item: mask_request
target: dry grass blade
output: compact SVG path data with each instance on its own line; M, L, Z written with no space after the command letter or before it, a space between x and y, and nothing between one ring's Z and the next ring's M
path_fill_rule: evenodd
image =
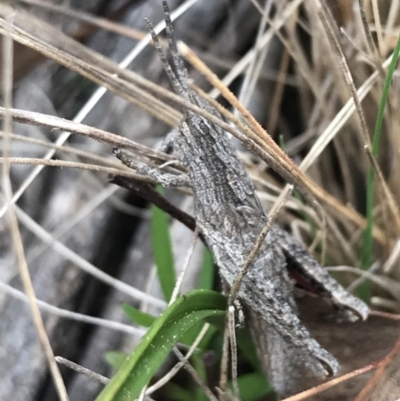
M108 328L112 330L119 331L141 337L146 332L142 329L112 321L90 316L56 307L40 300L36 299L37 304L41 310L64 318ZM11 296L26 302L29 302L27 296L22 292L6 284L0 282L0 289Z
M136 40L142 40L146 35L146 33L132 28L128 26L117 23L105 18L101 18L82 11L82 10L78 12L70 8L54 4L50 2L37 0L18 0L19 3L29 5L60 14L67 17L75 19L105 30Z
M54 358L56 359L56 360L59 364L64 365L70 369L75 371L78 373L83 374L87 376L92 379L96 380L103 384L107 384L110 380L108 378L81 366L71 361L59 356L58 356Z
M16 214L15 206L12 204L8 211L9 226L14 247L21 280L28 299L33 322L47 361L49 368L58 396L61 401L68 401L69 399L66 387L56 362L50 341L47 335L46 330L37 302L35 292L26 259L25 254L24 246ZM12 119L11 114L7 112L12 106L12 87L13 83L12 68L13 41L10 34L13 28L14 15L11 13L6 16L10 30L5 32L3 39L3 60L2 67L3 71L2 78L3 100L6 112L3 120L3 130L6 134L12 131ZM3 153L5 161L2 170L2 186L4 193L6 203L11 203L12 195L12 188L9 173L9 154L10 150L9 146L10 142L6 135L3 148Z
M312 388L301 393L295 395L291 397L286 398L281 401L301 401L316 395L333 387L339 384L377 368L378 364L372 364L360 369L358 369L352 372L331 380L318 386Z
M371 152L371 145L370 136L367 124L358 94L348 65L338 40L337 39L332 24L332 19L327 8L321 6L318 0L315 0L315 5L319 16L332 47L338 55L338 59L347 85L349 88L354 101L354 102L361 127L361 132L365 143L364 147L371 164L377 172L384 190L392 216L397 226L397 232L400 233L400 214L393 195L384 179L383 175Z
M367 384L354 401L393 401L399 399L400 395L400 339L399 339L390 353L380 364L372 379Z
M7 162L11 164L32 165L39 165L55 167L64 167L75 168L84 170L101 172L113 175L117 175L125 177L131 178L150 183L156 183L155 180L148 177L133 173L128 170L113 168L90 164L60 160L45 160L41 158L18 158L20 157L13 158L0 158L0 164L4 164Z
M55 250L68 260L74 263L76 266L100 280L106 283L117 290L130 296L134 299L145 301L152 305L163 309L166 305L165 302L123 282L105 273L95 266L77 254L59 241L54 239L47 231L26 214L23 210L16 206L16 213L19 221L45 243L50 245Z
M158 152L150 148L135 142L127 138L100 129L64 119L59 117L21 110L14 109L10 109L9 112L14 121L29 124L46 127L53 129L57 129L83 135L109 145L131 150L148 157L163 161L174 160L172 156ZM0 119L3 118L6 112L4 108L0 107Z
M179 362L163 377L146 390L146 394L149 395L153 394L156 391L167 383L184 367L185 361L188 361L193 354L197 348L200 342L204 337L208 330L210 326L207 322L203 326L192 345L190 347L188 351Z

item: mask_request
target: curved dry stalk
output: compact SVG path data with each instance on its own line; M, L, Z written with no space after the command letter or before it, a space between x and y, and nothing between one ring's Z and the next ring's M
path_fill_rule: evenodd
M389 312L375 311L371 311L371 315L377 316L392 320L396 321L400 321L400 314L388 313Z
M222 80L222 81L225 86L229 86L239 75L241 75L254 58L256 51L253 47L234 65L228 73ZM288 5L282 13L280 17L276 20L274 25L276 30L278 30L283 27L286 22L297 10L304 0L294 0L288 4ZM259 44L259 47L264 47L272 40L275 35L275 32L269 29L262 37ZM210 93L210 98L216 98L221 92L215 87Z
M358 369L334 379L305 391L284 399L281 401L301 401L306 399L312 396L320 393L339 384L349 380L360 375L368 372L377 368L380 364L380 362L376 362L359 369Z
M45 127L49 128L53 130L58 129L71 133L78 134L94 139L99 142L112 146L130 150L136 152L153 159L164 161L174 160L174 157L161 152L160 152L122 136L77 122L54 116L41 113L17 109L10 109L10 114L14 121L27 124ZM0 107L0 119L4 117L5 111L4 107Z
M397 203L392 192L389 187L384 177L381 169L378 164L376 159L373 155L369 146L367 144L365 147L366 154L371 165L377 175L378 181L381 185L384 194L387 200L387 203L397 228L398 233L400 233L400 211L398 207Z
M25 255L25 251L16 213L16 206L12 204L8 211L8 222L20 276L25 293L27 295L30 311L34 325L50 371L58 396L61 401L69 401L67 390L59 368L54 358L53 350L37 303L36 296ZM10 31L6 29L2 44L2 54L2 94L6 112L4 117L3 126L3 130L7 133L12 131L12 115L6 111L12 107L12 87L13 77L12 73L13 55L13 40L12 42ZM10 175L10 164L9 160L10 148L10 140L6 135L3 146L3 153L5 162L2 169L2 186L5 197L6 204L10 204L13 196ZM11 25L14 19L14 15L10 14L6 16L7 22Z
M42 147L56 150L58 152L81 157L86 159L95 161L109 167L113 167L119 170L122 169L126 169L127 171L131 170L125 166L117 161L104 157L82 150L65 145L59 146L47 141L34 138L28 137L22 135L10 133L10 134L6 134L0 130L0 138L3 138L7 135L11 139L21 142L28 143L33 145L37 145Z
M397 226L397 231L400 232L400 213L397 207L393 194L390 190L385 181L382 173L371 152L371 143L370 136L367 124L358 94L349 68L347 62L340 45L335 35L332 25L331 17L326 7L321 6L319 0L314 0L315 6L330 43L335 52L337 53L340 65L347 85L352 96L360 123L362 136L365 144L365 149L368 159L377 173L382 185L385 194L388 200L388 204L394 220Z
M69 18L72 18L77 20L116 34L130 38L134 40L141 40L146 36L145 32L133 28L127 25L124 25L105 18L99 17L81 10L77 11L71 8L39 0L16 0L20 3L29 5L60 14Z
M398 367L400 360L400 339L398 339L392 350L390 352L379 364L373 377L370 379L362 390L354 400L355 401L372 400L376 401L392 398L393 394L399 395L398 381L399 371Z
M188 372L192 378L196 383L203 391L210 401L220 401L213 393L209 387L205 384L197 372L192 366L189 362L187 358L181 354L181 353L178 349L174 349L175 353L180 360L183 364L183 366Z
M381 24L379 11L378 4L376 0L372 0L371 3L372 3L372 7L374 18L375 26L377 37L378 46L377 50L378 54L382 54L382 53L385 49L382 31L382 26Z
M326 100L321 96L317 81L314 79L310 73L311 69L308 61L306 57L300 52L293 48L293 44L288 41L283 35L280 31L280 29L274 21L270 19L256 0L250 0L255 7L261 15L268 23L270 28L279 39L283 45L286 51L292 58L295 62L300 71L302 76L307 83L311 91L315 97L321 108L323 111L327 108L326 104Z
M379 51L372 36L371 30L370 30L368 21L367 14L365 7L365 0L358 0L359 5L360 15L364 31L370 51L373 55L374 64L377 69L383 78L384 76L384 71L381 64L380 60L381 56L380 57ZM380 50L383 50L382 46Z
M94 325L102 327L140 337L144 335L146 330L118 322L96 317L91 316L71 311L57 307L46 302L36 299L37 304L41 310L63 318ZM7 294L25 302L29 302L27 295L17 289L12 287L8 284L0 282L0 289L4 291Z
M282 207L284 206L285 199L293 189L293 186L286 186L276 201L269 214L267 223L262 230L255 243L242 268L237 275L233 283L229 294L228 303L228 308L233 305L236 298L239 292L241 283L248 271L254 259L257 255L261 247L266 236L271 228L274 224ZM220 388L223 393L227 392L228 374L229 350L229 343L231 343L230 326L230 315L228 310L224 334L224 343L221 360L220 379Z
M373 272L366 270L362 270L349 266L337 266L328 268L329 271L336 272L350 272L358 275L362 278L368 278L372 282L391 294L394 298L400 301L400 283L386 276L375 274ZM374 267L374 265L371 266Z
M199 229L200 228L196 227L193 234L193 237L188 250L187 251L183 266L176 281L175 288L174 286L173 292L170 299L169 304L170 306L178 298L179 292L189 264L198 238L199 233Z
M65 358L56 355L55 359L59 364L63 365L72 370L78 373L83 374L88 377L95 380L100 382L102 384L108 384L110 380L110 379L104 376L90 370Z
M9 173L10 167L9 157L10 151L10 141L6 134L3 146L3 153L5 162L2 169L2 188L5 196L6 204L10 204L8 211L8 221L20 276L25 293L28 299L31 315L39 340L40 344L43 349L50 373L58 396L61 401L69 401L67 390L60 371L55 359L51 344L46 332L46 329L38 306L35 292L25 255L25 251L16 213L16 206L11 203L13 195L11 181ZM3 132L8 133L12 131L12 115L6 111L11 110L12 104L13 64L13 42L11 36L15 15L6 13L7 29L5 30L2 45L2 94L6 112L3 121Z
M154 179L134 173L128 170L101 166L97 165L62 160L52 159L48 160L40 158L29 158L15 157L6 158L10 164L31 165L38 165L54 167L63 167L74 168L84 170L101 172L113 175L117 175L121 176L135 179L149 183L157 183ZM0 164L4 164L6 160L5 158L0 157Z
M147 389L146 394L150 395L156 391L170 381L179 371L184 365L183 360L182 360L174 366L169 372L160 379L157 382ZM203 325L203 326L200 332L193 343L184 357L185 360L188 360L197 348L200 342L203 338L210 326L211 325L207 323Z
M399 260L400 254L400 239L399 239L394 246L390 255L386 262L384 264L382 269L384 273L389 273L392 269L393 268L395 263Z
M130 296L134 299L147 302L159 308L166 308L166 303L164 301L152 296L117 279L107 274L83 258L66 246L57 240L54 239L51 234L38 224L21 209L17 206L15 206L18 219L27 229L33 233L44 242L50 245L57 252L68 260L75 264L79 268L101 281L111 286L116 290L124 293Z
M376 296L372 296L370 302L371 306L377 307L377 308L390 311L396 312L400 310L400 303L397 301L390 299L380 297Z

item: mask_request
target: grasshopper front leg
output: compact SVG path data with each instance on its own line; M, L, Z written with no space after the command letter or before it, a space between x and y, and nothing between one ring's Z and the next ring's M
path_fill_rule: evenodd
M116 157L124 164L130 168L134 169L137 173L154 179L158 183L164 187L168 188L175 187L190 187L190 181L189 177L185 174L181 174L177 175L161 171L161 169L149 166L145 164L139 162L134 159L130 154L123 150L116 148L113 152Z

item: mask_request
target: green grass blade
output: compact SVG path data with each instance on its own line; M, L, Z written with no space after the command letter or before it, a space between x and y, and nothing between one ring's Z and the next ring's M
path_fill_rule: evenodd
M366 215L367 225L364 234L364 239L362 252L361 267L364 270L368 269L371 265L372 261L373 247L373 221L374 193L375 173L371 165L368 172L367 185L366 208ZM378 155L380 139L384 117L385 109L394 72L399 58L400 50L400 37L399 35L385 81L376 121L372 143L372 147L371 151L374 158ZM359 287L359 295L362 299L367 300L370 298L370 281L366 281Z
M174 265L174 260L172 248L172 244L169 231L169 226L168 215L153 204L151 208L152 213L151 224L151 228L152 244L154 259L157 268L157 272L161 288L164 295L165 299L169 301L173 292L176 280L176 275ZM157 188L158 192L162 193L162 187L158 186Z
M226 298L221 294L213 291L201 290L195 290L179 298L155 321L134 351L128 357L120 369L96 399L96 401L124 401L135 400L159 368L172 348L187 330L198 322L207 318L220 316L222 320L225 314L226 304Z
M153 324L156 319L156 317L142 311L132 306L127 304L122 304L122 308L126 315L135 323L144 327L149 327Z
M268 383L264 374L259 372L244 375L238 378L239 392L241 401L255 401L260 399L273 392L273 391Z
M201 289L211 289L213 288L214 278L214 270L215 272L213 257L210 251L206 248L204 251L203 256L202 266L201 267L198 288Z
M105 359L114 369L118 369L122 366L126 359L128 355L126 353L118 351L110 351L105 354Z

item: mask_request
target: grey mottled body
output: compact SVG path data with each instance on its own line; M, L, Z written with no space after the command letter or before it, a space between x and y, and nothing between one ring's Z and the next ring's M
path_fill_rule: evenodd
M335 358L313 338L298 318L291 281L286 270L287 260L294 262L300 272L339 308L347 312L349 317L366 319L369 308L362 302L344 290L305 250L293 237L277 227L272 227L241 285L239 298L250 313L250 325L264 367L276 391L281 395L286 395L292 391L288 370L308 368L317 376L337 373L339 365ZM197 223L219 267L222 279L231 286L249 254L268 219L255 194L254 187L241 162L234 152L224 131L216 125L186 109L174 146L181 161L188 166L190 183L194 197ZM189 101L219 117L218 112L194 93L187 85L187 73L176 47L167 4L163 1L167 26L167 35L172 55L175 72L170 67L153 32L153 38L167 73L176 92ZM120 154L121 159L140 173L152 176L164 185L182 185L188 182L184 176L163 175L159 170L128 160Z

